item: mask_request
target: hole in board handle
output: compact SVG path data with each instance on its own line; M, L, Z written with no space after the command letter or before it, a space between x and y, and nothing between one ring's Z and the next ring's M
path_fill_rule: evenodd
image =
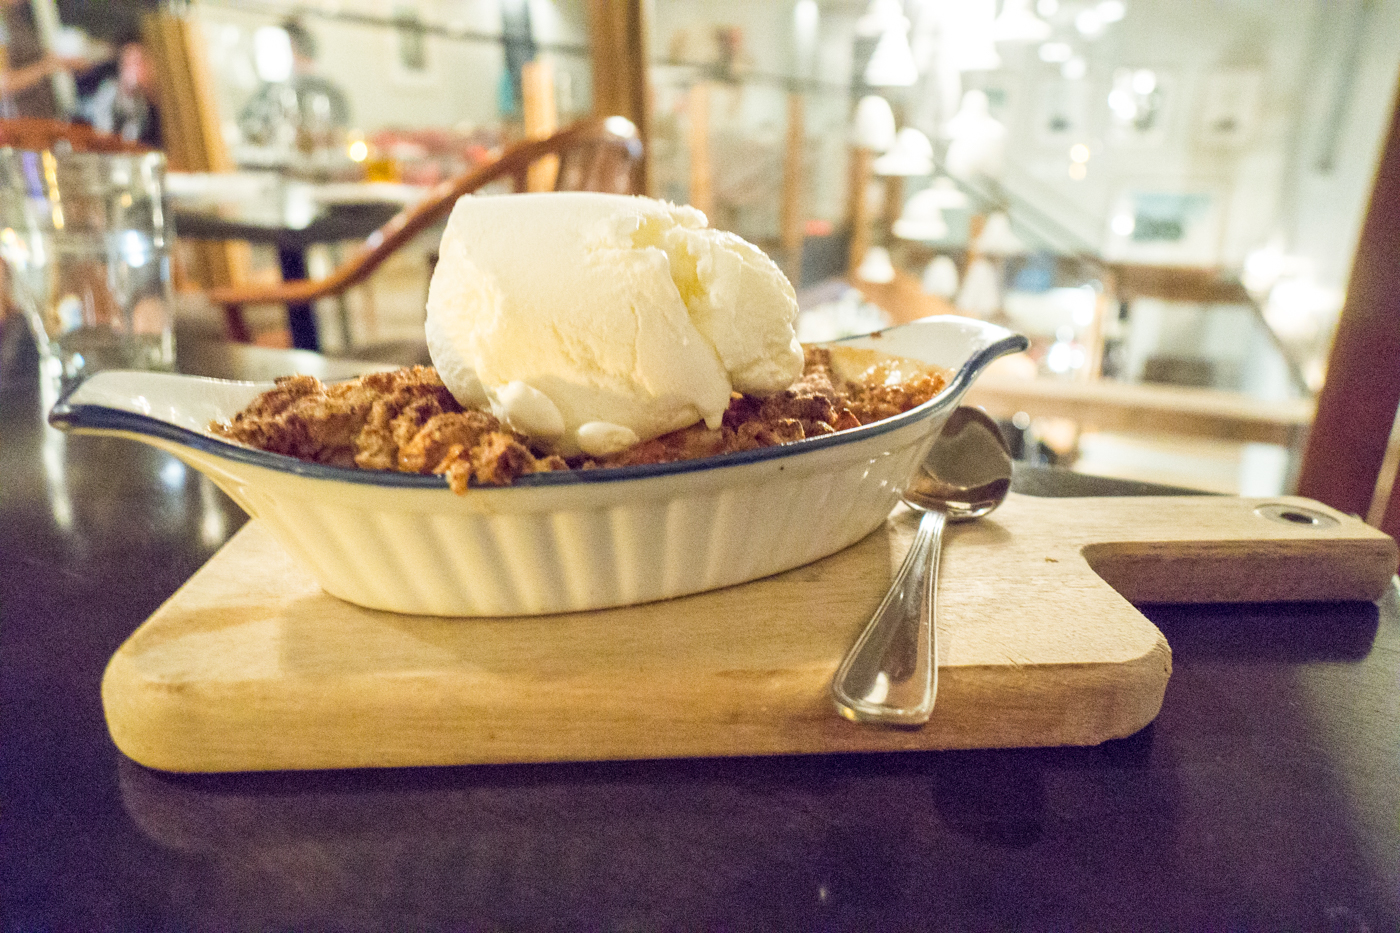
M1259 516L1281 524L1319 528L1327 528L1336 526L1340 523L1333 517L1312 509L1291 504L1277 503L1269 503L1258 507L1253 511Z

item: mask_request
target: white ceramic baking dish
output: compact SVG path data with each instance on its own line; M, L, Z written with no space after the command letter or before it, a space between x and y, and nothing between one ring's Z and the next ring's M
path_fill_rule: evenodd
M510 487L472 488L465 496L451 493L442 477L329 467L249 448L219 438L207 429L211 421L232 417L271 384L226 381L171 374L122 371L97 373L55 406L49 422L66 431L127 437L165 450L206 475L275 536L332 595L368 607L404 613L452 616L510 616L587 610L669 598L753 580L817 560L853 544L881 525L948 415L983 368L995 358L1026 348L1025 337L981 321L945 315L841 342L931 363L951 372L950 383L936 398L894 418L851 430L776 447L671 464L529 475Z

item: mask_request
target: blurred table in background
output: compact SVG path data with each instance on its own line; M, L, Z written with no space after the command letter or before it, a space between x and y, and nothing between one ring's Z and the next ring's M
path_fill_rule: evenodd
M401 210L420 198L425 190L403 184L342 182L314 183L284 179L273 173L238 172L225 174L171 173L169 195L178 239L210 241L238 241L274 247L283 280L300 280L308 277L307 251L312 247L366 239ZM321 343L313 307L309 304L288 306L287 313L293 348L319 351Z

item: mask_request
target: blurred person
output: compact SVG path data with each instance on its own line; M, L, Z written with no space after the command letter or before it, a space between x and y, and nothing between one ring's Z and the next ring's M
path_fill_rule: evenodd
M143 46L139 41L129 40L121 44L117 59L116 73L103 79L92 94L79 104L79 116L91 123L95 129L155 148L161 148L162 140L154 73Z
M265 82L245 106L239 118L239 126L246 140L263 145L274 145L291 135L298 149L305 151L336 145L350 125L351 113L347 96L337 84L316 72L317 45L314 36L299 19L293 18L283 22L280 27L290 47L290 74L284 79L270 79L261 63L259 69Z

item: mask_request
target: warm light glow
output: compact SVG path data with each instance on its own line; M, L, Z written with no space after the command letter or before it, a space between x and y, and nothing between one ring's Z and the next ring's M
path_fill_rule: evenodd
M181 461L173 459L162 466L158 473L161 483L169 489L178 490L183 488L186 482L187 472L184 465Z
M1088 38L1095 38L1102 34L1106 25L1098 10L1090 8L1082 11L1075 17L1075 25L1080 34Z
M1069 153L1071 160L1076 163L1082 163L1087 162L1091 154L1089 148L1085 145L1081 143L1072 146Z
M1028 0L1004 0L1002 12L993 23L993 34L996 41L1007 42L1039 42L1048 37L1051 31L1050 24L1036 17L1030 8Z
M1130 122L1136 114L1137 106L1131 94L1121 88L1115 88L1108 96L1108 105L1118 119L1122 122Z
M915 197L922 196L927 202L940 208L959 209L966 208L969 203L969 198L956 184L951 177L941 176L933 181L929 188Z
M870 247L856 271L856 276L864 281L879 284L887 283L893 281L895 277L895 272L890 255L887 249L883 247Z
M1154 124L1160 115L1161 101L1161 90L1158 75L1151 69L1135 69L1121 68L1115 71L1113 78L1113 87L1106 100L1115 122L1123 126L1134 126L1140 130L1147 128Z
M1297 277L1280 279L1272 288L1265 301L1263 312L1265 321L1280 338L1290 341L1310 341L1334 326L1345 296L1341 289L1320 284L1309 272L1305 271Z
M793 33L794 73L800 77L810 77L815 65L819 36L820 14L816 0L796 0L793 11Z
M1116 235L1122 237L1128 237L1135 231L1135 219L1133 215L1128 213L1120 213L1113 217L1111 224L1112 232Z
M202 544L211 550L220 546L227 538L229 534L228 524L219 500L219 491L207 477L202 474L197 474L200 504L200 539Z
M909 20L905 15L900 0L871 0L864 14L856 23L856 34L865 37L878 37L893 29L907 31L910 25Z
M886 152L894 145L896 138L896 123L892 108L886 99L877 95L867 95L858 102L853 120L854 140L857 145L875 152Z
M117 236L118 252L124 262L135 270L144 267L154 256L154 245L148 237L135 230L123 230Z
M988 216L982 229L975 242L976 252L988 257L998 257L1022 255L1026 252L1026 246L1013 230L1009 216L1003 211L995 211Z
M1095 8L1099 19L1105 23L1115 23L1121 21L1126 13L1126 7L1123 0L1102 0Z
M635 136L637 132L635 125L625 117L619 115L615 115L607 118L603 123L606 130L616 136L627 138Z
M1094 322L1098 303L1098 293L1092 285L1083 285L1073 291L1078 293L1081 300L1077 303L1072 312L1072 316L1075 324L1080 327L1087 327Z
M997 70L1003 65L995 44L996 35L997 5L996 0L958 0L942 6L940 14L939 39L939 60L942 66L953 68L960 72Z
M1078 162L1074 162L1069 167L1068 173L1070 178L1077 181L1085 178L1087 174L1087 169L1084 163Z
M368 145L362 140L357 140L350 143L348 147L348 157L355 162L363 162L367 159L368 153Z
M957 294L960 282L957 267L953 260L948 255L938 255L927 266L922 276L921 285L924 292L951 300Z
M985 91L973 89L964 94L959 111L948 121L945 130L951 141L944 157L944 164L949 174L955 177L967 178L979 175L995 178L1001 177L1005 167L1005 126L989 114L990 103Z
M907 29L889 29L879 38L863 76L866 84L872 87L905 87L914 85L918 79L918 72L908 40Z
M874 170L877 175L892 176L914 176L931 174L933 170L933 147L927 136L913 127L904 127L897 132L893 146L886 153L875 160Z
M928 242L941 240L949 235L950 230L939 208L926 199L920 199L918 194L906 204L901 216L892 224L892 233L899 239Z
M1076 368L1082 363L1083 355L1083 350L1070 343L1061 340L1054 343L1049 349L1045 358L1045 363L1048 369L1055 373L1064 374Z
M815 0L798 0L794 5L794 27L797 32L815 35L819 21L819 10Z
M294 65L294 57L289 34L283 28L276 26L264 26L255 31L253 39L254 65L258 77L265 83L274 84L288 81L292 76Z

